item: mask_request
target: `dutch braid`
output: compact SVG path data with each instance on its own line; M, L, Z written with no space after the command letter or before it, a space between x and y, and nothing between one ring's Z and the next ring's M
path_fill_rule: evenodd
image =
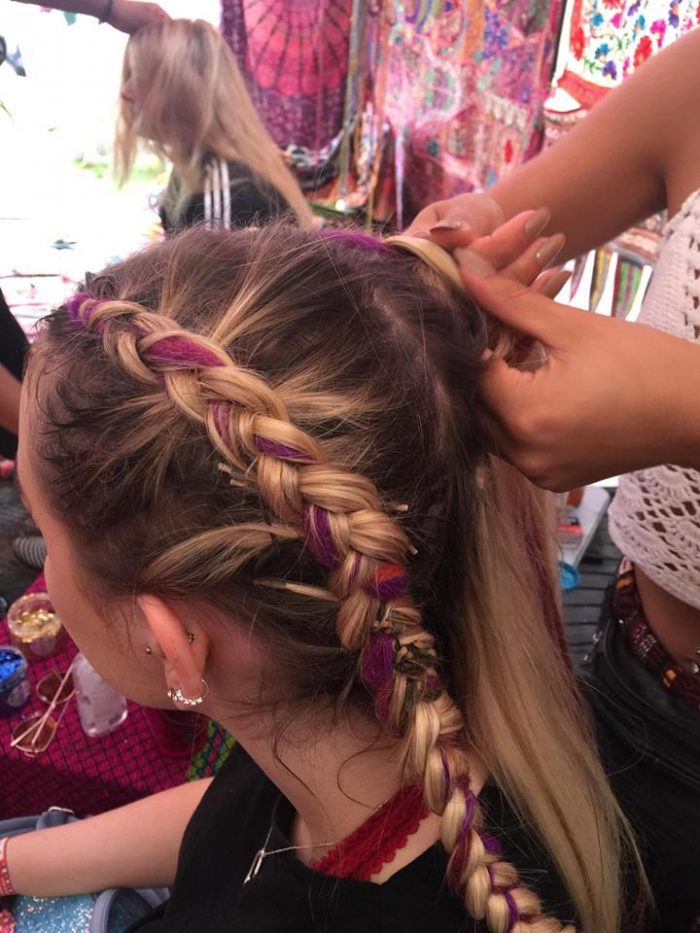
M329 571L328 588L337 600L336 635L347 652L357 656L359 677L373 695L377 716L394 734L405 739L405 773L407 781L420 781L428 807L441 817L441 840L449 856L448 877L453 888L463 896L467 911L477 920L485 919L491 933L573 933L573 928L543 915L540 900L519 882L515 868L503 859L498 842L483 832L483 821L477 798L470 789L463 716L442 683L434 636L423 627L421 612L411 599L407 567L412 549L406 534L388 514L372 481L332 463L319 442L291 422L287 408L277 392L260 376L236 363L215 341L173 325L173 321L131 302L95 299L88 293L79 293L66 304L71 321L97 333L114 362L132 377L151 386L158 383L184 416L204 425L213 446L224 461L224 468L253 478L263 499L283 525L246 526L237 532L249 537L251 550L262 549L272 536L301 538L319 564Z

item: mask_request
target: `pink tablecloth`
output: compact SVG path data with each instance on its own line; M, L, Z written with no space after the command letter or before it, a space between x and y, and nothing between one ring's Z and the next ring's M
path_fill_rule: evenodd
M128 718L114 733L100 738L87 738L80 725L75 700L71 701L53 742L46 752L33 760L9 746L12 728L25 717L46 708L33 691L30 701L14 716L0 719L0 819L37 813L53 805L71 808L81 817L107 810L180 783L184 780L193 749L191 740L183 743L181 749L174 748L159 714L130 703ZM67 646L52 658L29 663L29 677L32 687L48 672L66 670L76 652L74 644L67 639ZM0 643L10 643L4 619L0 625ZM41 576L28 591L44 589ZM191 736L193 729L183 726Z

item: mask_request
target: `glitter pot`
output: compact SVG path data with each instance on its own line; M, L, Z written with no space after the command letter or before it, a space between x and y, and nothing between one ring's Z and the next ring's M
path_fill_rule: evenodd
M31 692L31 688L27 676L27 662L22 652L13 646L3 645L0 648L0 716L5 717L15 714L29 699Z
M11 642L22 650L29 661L50 657L61 647L63 636L63 627L47 593L37 592L25 595L11 605L7 618Z

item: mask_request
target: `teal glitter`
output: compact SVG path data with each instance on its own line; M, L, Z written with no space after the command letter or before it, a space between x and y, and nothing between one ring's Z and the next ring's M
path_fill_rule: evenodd
M15 900L12 908L15 916L17 929L23 933L74 933L89 933L94 904L93 895L72 896L47 898L20 897Z

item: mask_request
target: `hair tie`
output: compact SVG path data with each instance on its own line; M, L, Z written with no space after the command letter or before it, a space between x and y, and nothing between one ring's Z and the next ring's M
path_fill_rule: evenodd
M457 263L449 253L437 244L425 238L401 234L391 236L385 239L385 243L410 253L419 258L451 285L464 292L464 286Z

